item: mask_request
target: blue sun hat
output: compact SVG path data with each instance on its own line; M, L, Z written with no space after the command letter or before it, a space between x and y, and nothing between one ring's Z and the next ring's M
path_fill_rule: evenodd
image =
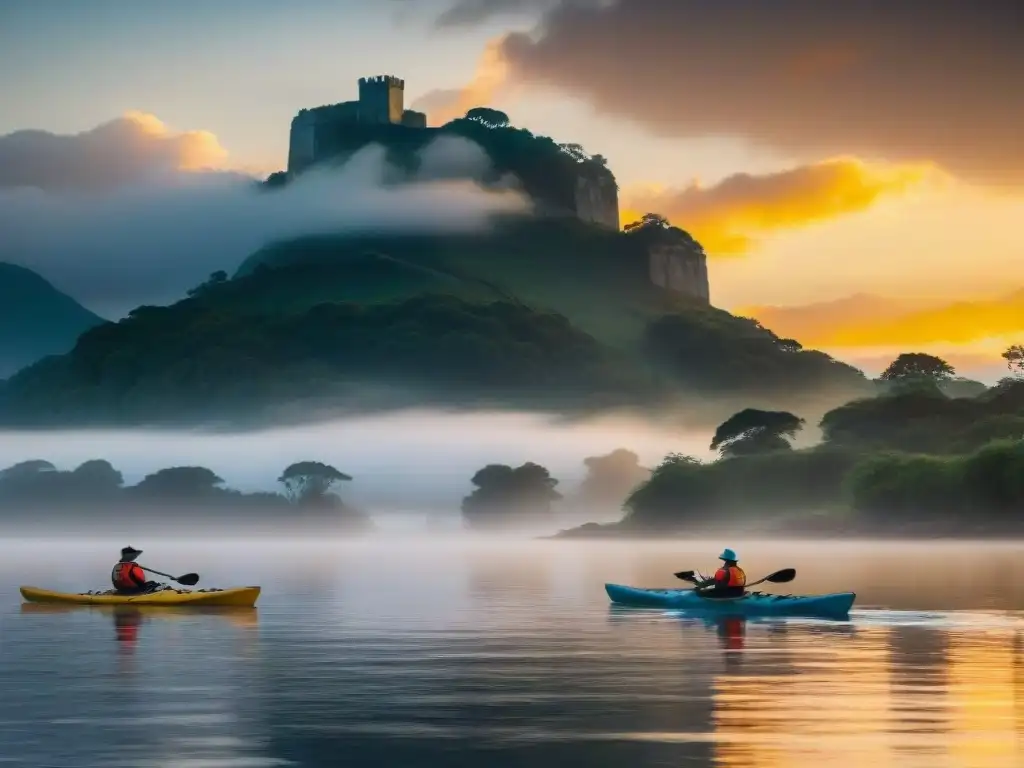
M720 560L727 561L738 561L739 558L733 550L729 548L725 548L719 558Z

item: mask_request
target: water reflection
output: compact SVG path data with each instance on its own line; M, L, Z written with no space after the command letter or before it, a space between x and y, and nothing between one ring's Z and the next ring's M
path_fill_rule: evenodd
M882 581L894 559L873 549L824 562L820 548L750 548L753 574L795 565L806 592L854 589L880 607L855 609L848 620L707 617L610 605L601 585L607 580L656 586L717 548L638 544L564 547L546 543L393 546L379 542L329 547L190 549L160 557L185 560L211 583L248 582L266 584L259 610L128 607L15 606L16 583L57 577L26 572L44 559L9 552L0 559L0 623L0 753L29 765L238 765L296 765L509 766L702 765L783 768L808 765L996 768L1023 765L1024 683L1021 617L1005 604L1014 595L967 575L943 594ZM984 575L991 565L1016 554L980 548L957 562ZM92 560L61 556L68 587L96 570ZM922 551L921 566L935 569L935 553Z

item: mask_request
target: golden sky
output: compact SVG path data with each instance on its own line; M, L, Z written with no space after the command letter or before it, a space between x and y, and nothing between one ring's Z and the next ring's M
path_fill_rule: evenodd
M891 352L937 350L978 371L997 362L1000 343L1024 340L1017 298L1024 285L1024 98L1019 6L1000 0L909 0L888 4L824 3L814 0L733 0L729 4L690 0L438 0L433 3L301 0L286 12L267 5L244 12L214 3L166 13L157 31L144 7L126 0L110 0L101 8L47 15L30 3L4 17L12 44L0 47L0 69L24 72L0 104L0 134L35 127L66 136L88 132L101 145L118 131L131 158L122 171L107 164L104 173L115 181L154 167L272 169L284 166L289 118L300 108L354 98L357 77L387 71L406 78L408 104L427 109L433 125L481 104L507 110L515 124L605 155L622 186L623 222L648 210L662 213L702 241L708 253L714 304L753 314L785 334L872 366ZM862 294L887 304L889 314L867 317L856 302L833 302ZM69 57L39 60L35 41L42 34ZM99 172L73 163L65 177ZM66 147L68 162L90 162ZM0 151L5 171L19 166Z

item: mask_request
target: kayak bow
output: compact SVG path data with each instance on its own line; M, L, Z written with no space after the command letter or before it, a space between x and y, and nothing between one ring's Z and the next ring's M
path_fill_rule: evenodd
M848 614L856 598L856 594L851 592L804 596L794 595L778 595L754 592L735 598L712 598L701 596L691 589L645 589L613 584L605 584L606 592L613 603L626 606L667 608L698 612L747 616L814 616L841 617Z

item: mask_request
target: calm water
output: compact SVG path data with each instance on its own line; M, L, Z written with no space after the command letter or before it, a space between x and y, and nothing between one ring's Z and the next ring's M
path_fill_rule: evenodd
M799 766L1024 766L1024 546L771 544L458 543L234 544L225 551L174 541L0 543L0 764L19 766L402 766L729 766L755 768ZM848 622L794 620L718 625L663 612L611 609L601 586L606 580L648 586L671 585L673 570L711 567L722 544L738 547L751 578L788 565L799 570L791 591L856 590L859 606ZM19 582L70 590L103 586L114 553L127 542L148 550L142 561L162 570L200 571L205 585L260 584L265 587L257 611L231 614L163 613L116 614L102 609L28 610L20 605Z

